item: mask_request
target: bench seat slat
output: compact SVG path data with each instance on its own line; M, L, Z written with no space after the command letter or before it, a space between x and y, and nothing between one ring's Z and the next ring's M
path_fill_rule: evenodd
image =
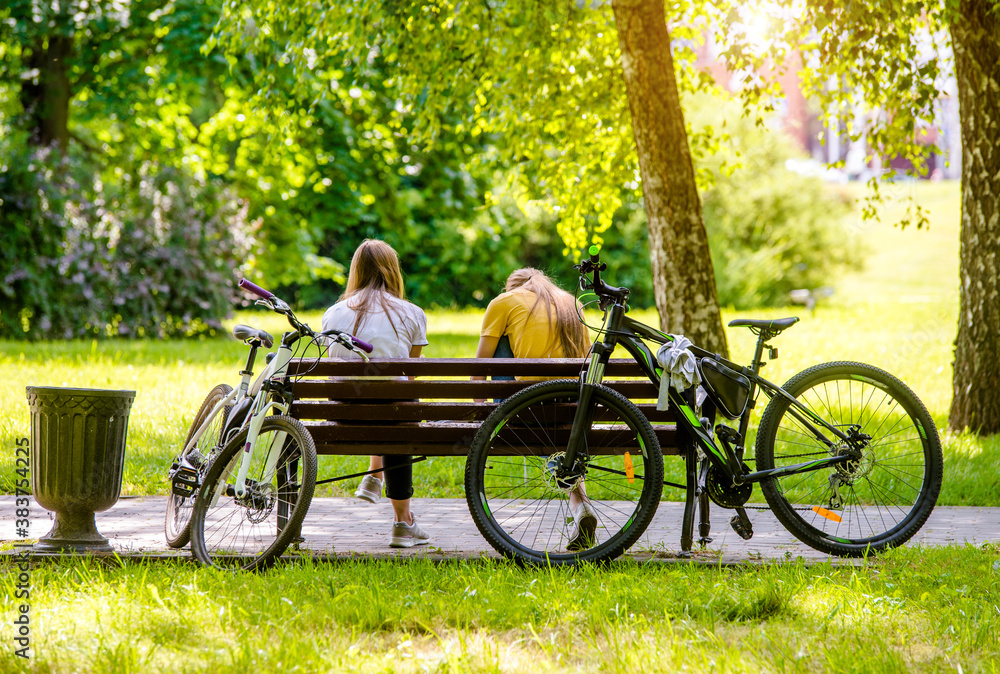
M342 444L330 443L324 444L316 443L317 454L325 456L337 455L365 457L373 454L382 455L466 457L468 453L468 446L460 445L454 443L446 444L438 444L404 445L376 443L360 443ZM675 456L679 454L678 448L672 444L674 435L666 431L656 433L660 439L663 456ZM634 447L629 450L634 452Z
M336 455L366 457L371 454L382 455L466 457L468 452L468 447L453 444L392 445L355 443L346 445L338 444L316 444L318 455L327 456ZM675 456L679 454L678 448L667 443L671 436L665 435L661 438L661 448L664 456Z

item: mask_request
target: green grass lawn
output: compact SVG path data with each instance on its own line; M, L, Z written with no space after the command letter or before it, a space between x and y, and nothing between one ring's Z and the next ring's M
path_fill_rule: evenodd
M806 566L799 563L731 568L626 563L573 569L522 569L508 563L403 561L283 564L266 574L233 574L187 564L129 563L123 570L85 561L37 566L32 573L33 661L18 661L9 642L0 652L0 670L120 672L271 671L308 672L677 672L1000 672L1000 565L997 547L963 547L898 549L860 567ZM5 616L14 615L14 573L0 574Z

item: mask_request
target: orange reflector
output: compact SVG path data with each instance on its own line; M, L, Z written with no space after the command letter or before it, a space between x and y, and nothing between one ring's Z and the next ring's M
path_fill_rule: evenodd
M634 469L632 459L629 452L624 453L624 465L626 477L628 478L629 483L634 483Z
M837 514L826 509L822 508L818 506L813 506L812 510L821 516L834 522L842 522L842 518Z

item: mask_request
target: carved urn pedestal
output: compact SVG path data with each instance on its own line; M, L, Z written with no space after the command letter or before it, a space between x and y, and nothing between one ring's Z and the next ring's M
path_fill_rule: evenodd
M111 545L96 529L95 513L111 508L120 496L129 413L136 391L124 391L47 387L27 387L27 396L31 411L31 462L32 488L35 499L43 507L55 513L55 521L50 532L39 540L32 550L45 553L64 552L88 553L112 551Z

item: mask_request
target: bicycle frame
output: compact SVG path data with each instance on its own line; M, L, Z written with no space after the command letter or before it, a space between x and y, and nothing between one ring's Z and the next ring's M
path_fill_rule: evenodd
M260 387L255 399L249 418L249 427L234 487L235 496L240 499L246 495L246 478L250 467L252 456L264 419L275 412L282 415L287 413L290 405L287 401L280 401L276 398L282 393L286 384L288 364L293 356L292 346L301 336L299 331L285 333L275 357L262 374L260 380ZM284 433L278 433L268 449L262 481L268 482L272 478L284 444ZM222 492L213 495L212 503L213 507ZM245 385L249 376L245 370L243 384Z
M251 346L251 351L248 357L245 369L240 372L241 377L240 385L217 403L212 409L207 417L206 423L199 428L182 450L182 455L186 454L197 445L204 433L220 410L228 405L240 403L248 397L252 398L257 396L264 381L270 378L275 368L276 361L274 360L267 364L261 374L251 385L252 371L257 347ZM241 430L246 423L245 421L236 430Z
M662 372L652 351L642 340L663 344L673 340L671 336L626 316L626 307L617 301L606 307L605 320L601 333L605 339L595 343L581 388L579 404L563 464L568 469L574 464L580 443L592 420L592 411L589 404L593 389L602 383L604 370L619 342L636 361L647 377L659 389ZM846 462L852 458L850 454L839 454L798 464L751 473L742 461L743 446L734 449L725 441L717 443L708 418L699 418L685 397L671 387L669 391L670 404L678 411L677 422L701 448L712 464L732 478L734 484L756 483L768 478L813 471ZM789 399L791 415L833 452L849 439L845 433L821 418L780 387L758 376L763 350L767 340L763 333L758 341L754 360L750 367L742 366L718 355L695 346L688 347L697 358L710 357L750 379L749 404L740 417L739 437L744 440L749 426L751 412L761 390L770 398L779 395ZM823 431L833 434L835 440L828 438Z

